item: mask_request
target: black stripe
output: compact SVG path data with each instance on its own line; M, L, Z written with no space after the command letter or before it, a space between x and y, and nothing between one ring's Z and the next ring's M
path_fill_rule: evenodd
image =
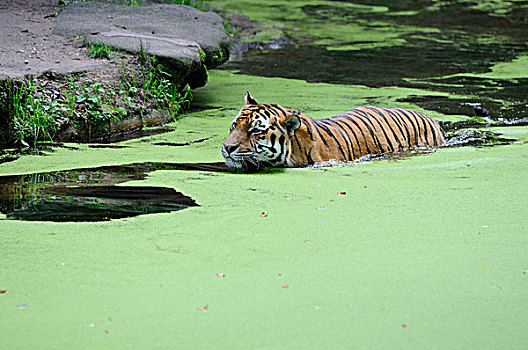
M274 154L276 152L275 143L276 139L276 135L272 133L270 137L271 146L270 149Z
M321 133L319 129L319 127L318 122L317 124L315 120L312 120L312 122L314 126L315 129L319 135L319 136L323 142L328 148L329 146L326 140Z
M296 134L294 134L294 137L300 151L302 150L302 148Z
M385 122L392 133L395 139L399 146L399 150L403 148L401 143L395 132L386 118L381 111L381 110L385 110L381 108L369 107L365 107L371 110L380 116ZM378 123L382 129L387 140L392 149L392 151L395 151L394 146L393 148L392 144L388 138L388 136L383 128L383 127L379 121L378 122Z
M434 124L433 120L429 117L425 115L423 115L424 120L428 123L431 129L432 137L433 135L434 146L438 146L438 135L437 137L438 132Z
M351 120L349 120L346 115L337 115L339 116L332 117L332 121L334 118L339 119L339 121L337 120L334 122L339 123L345 125L346 128L351 132L354 137L360 155L362 154L361 146L358 139L356 134L352 127L347 123ZM356 159L354 149L353 147L352 150L354 155L354 159ZM352 140L350 140L351 145L352 144Z
M260 112L263 114L267 117L269 118L267 119L271 118L271 114L269 110L268 109L264 109L264 110Z
M304 123L312 141L315 141L312 131L311 127L308 122L308 121L304 120L306 119L301 117L300 119L302 124L303 123Z
M404 139L407 143L407 147L411 146L410 145L410 135L407 123L404 122L399 115L393 112L392 112L391 108L386 108L386 109L390 116L393 120L397 124ZM401 127L404 127L406 131L407 136L406 138Z
M414 123L410 118L404 111L406 110L399 108L395 108L393 107L394 110L399 116L400 114L405 117L412 126L414 133L415 142L414 145L417 145L418 143L418 139L417 137L418 133L416 129L416 127ZM409 146L411 146L410 144Z
M342 148L340 143L333 133L332 133L326 125L322 125L322 123L318 125L327 133L327 134L333 138L337 145L342 155L345 160L348 160ZM315 122L319 123L321 122L323 122L319 120Z
M313 148L308 149L310 150L304 152L305 154L306 159L308 164L313 164L315 163L312 157L311 158L311 153Z
M325 124L330 123L334 123L338 126L334 128L340 133L343 139L344 139L347 146L348 158L345 159L348 160L346 161L355 159L353 148L351 145L352 143L348 137L348 135L340 124L332 119L328 118L327 118L323 120L320 120L320 122L324 122ZM350 151L352 147L352 155Z
M287 114L285 110L283 108L276 104L272 104L270 105L277 109L281 111L281 114L282 112L285 117Z
M281 152L280 153L281 156L284 157L284 159L281 159L282 162L286 161L285 160L285 156L287 155L288 150L285 146L285 143L286 139L284 135L282 133L279 138L279 144Z
M354 119L357 116L351 116L344 114L342 114L339 116L353 123L359 130L365 143L367 154L371 154L370 147L369 149L368 143L366 139L365 135L363 132L363 130ZM359 153L363 155L363 152L359 151L361 152Z
M381 145L379 140L377 136L373 131L372 129L374 127L372 123L372 128L369 125L361 116L356 114L355 117L362 121L365 125L369 131L372 137L374 142L377 146L379 150L379 151L375 153L385 153L385 151ZM355 109L351 110L357 113L361 113L365 118L368 122L368 115L364 112L357 109Z
M424 122L420 115L413 111L409 111L415 118L417 121L418 126L420 124L419 121L421 119L424 125L423 130L424 128L423 136L424 134L425 144L428 145L429 145L427 128L425 124L425 120Z
M342 135L344 137L343 133L345 134L347 139L348 139L352 153L352 159L356 159L356 156L350 135L345 129L343 125L348 129L349 129L352 134L354 137L358 146L358 148L360 148L356 135L352 128L344 121L336 120L339 119L339 115L334 117L333 117L325 119L339 126L343 132ZM349 153L350 155L350 150Z

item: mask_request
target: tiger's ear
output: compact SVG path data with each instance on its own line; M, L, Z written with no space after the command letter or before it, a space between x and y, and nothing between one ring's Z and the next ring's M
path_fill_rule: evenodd
M293 136L296 130L300 127L301 123L299 116L295 115L292 115L286 119L282 122L282 126L286 128L287 131L289 136Z
M253 98L250 94L249 91L246 91L245 98L245 105L249 105L258 104Z

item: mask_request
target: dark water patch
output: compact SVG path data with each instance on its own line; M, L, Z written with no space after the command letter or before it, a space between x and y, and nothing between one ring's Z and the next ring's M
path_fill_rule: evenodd
M145 179L150 172L158 170L191 170L209 172L227 172L228 170L224 163L136 163L126 165L97 167L29 174L0 176L0 212L10 219L53 221L102 221L153 213L164 213L184 209L191 206L197 206L193 199L171 188L146 186L114 186L128 181Z
M378 0L357 0L353 1L335 1L335 5L308 5L301 8L307 17L302 20L309 33L309 26L355 24L368 29L398 32L399 44L385 47L366 47L367 41L354 41L354 32L344 32L342 37L335 38L336 46L362 44L357 50L328 50L326 46L311 45L314 38L275 50L260 52L248 52L242 61L228 63L225 68L238 70L243 74L301 79L311 82L321 82L339 84L358 84L373 87L395 86L417 88L454 94L475 96L475 101L488 109L492 118L523 118L528 116L525 96L528 96L528 79L492 79L469 77L438 78L464 73L487 73L494 64L511 60L526 53L526 43L528 39L528 7L522 2L495 2L459 1L443 2L428 0L406 0L402 1ZM363 8L343 6L340 2L368 5ZM451 107L444 104L443 108L459 109L461 105L455 102ZM284 20L291 27L297 26L295 20ZM372 6L384 6L388 10L379 9Z
M97 149L118 149L129 148L129 146L120 145L102 144L99 144L95 145L91 145L87 146L90 148Z
M18 157L10 156L3 156L5 157L0 157L0 164L1 164L14 161L18 159Z
M109 143L115 143L129 140L144 137L152 136L170 132L176 129L172 127L159 127L157 128L139 129L121 133L110 135L104 137L91 140L91 142L102 143L104 144Z
M8 219L16 219L30 221L53 221L57 222L82 221L107 221L111 219L118 219L153 213L166 213L179 210L198 205L193 199L171 188L159 187L121 186L88 186L84 187L72 187L52 188L41 192L30 200L25 201L16 207L8 207L4 212ZM9 204L0 199L0 205L4 210Z
M321 45L288 45L282 49L256 53L252 52L248 53L243 61L226 63L225 68L240 70L240 73L260 76L302 79L311 82L321 82L337 84L358 84L372 87L391 86L396 85L401 86L416 87L406 79L425 79L431 77L446 76L464 72L483 73L489 71L489 67L498 62L512 60L527 49L524 44L502 44L497 43L483 44L469 49L461 45L428 39L407 38L407 45L384 47L377 47L346 51L338 50L332 51ZM505 50L505 45L510 47Z
M165 146L179 147L184 146L188 146L196 143L200 143L208 140L212 138L213 137L209 137L205 138L202 138L200 139L187 142L180 143L172 142L160 142L154 143L154 145Z
M411 96L396 100L399 102L410 102L428 110L439 112L446 115L457 115L476 116L473 103L467 101L467 99L458 98L453 98L445 96L430 95L426 96L420 96L411 95Z
M479 106L488 110L490 117L495 120L502 118L521 118L528 117L528 101L526 97L528 94L528 79L523 78L515 79L495 79L464 76L458 76L454 77L427 79L422 82L415 82L415 87L436 91L447 92L451 94L468 95L474 96L473 101L465 101L470 105ZM436 110L443 113L443 110L435 109ZM456 105L451 107L456 109ZM457 102L453 99L449 99L455 102ZM472 114L460 113L467 115Z
M446 146L449 147L461 147L465 146L486 147L503 145L507 145L512 143L516 140L507 138L501 137L501 133L491 131L483 130L462 130L455 132L448 132L445 134Z
M406 25L441 29L445 31L463 31L479 36L484 34L491 35L506 35L519 42L526 42L526 29L528 10L523 1L515 2L509 2L502 7L496 3L490 6L478 1L446 1L442 2L429 0L405 1L379 0L354 0L353 3L371 6L382 6L387 7L389 11L375 11L365 10L361 11L356 8L350 8L339 6L317 5L304 6L303 11L310 16L322 20L340 20L344 19L348 22L355 22L364 21L376 23L383 22L395 25ZM397 11L406 11L402 14L398 14Z
M271 50L275 50L280 49L287 45L291 43L290 39L284 36L279 36L281 37L271 39L265 42L261 41L257 42L252 41L250 42L245 42L237 41L233 42L231 46L231 50L230 61L239 61L243 59L243 55L250 51L257 50L255 51Z

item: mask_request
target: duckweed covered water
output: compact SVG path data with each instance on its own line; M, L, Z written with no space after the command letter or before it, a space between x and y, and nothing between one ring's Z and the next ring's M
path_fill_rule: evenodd
M162 163L222 162L219 148L248 89L258 101L276 103L300 110L316 118L331 116L361 104L395 105L412 108L445 121L474 120L456 113L456 104L446 105L438 96L462 103L479 103L477 95L466 96L451 85L449 92L428 87L414 87L308 83L304 80L254 76L228 70L211 72L208 86L195 92L195 108L214 107L218 109L192 113L173 124L174 132L121 142L114 147L56 147L39 155L22 155L18 159L0 164L0 175L9 176L144 163L143 171L149 176L123 176L113 182L88 185L174 189L190 196L198 205L173 213L160 213L100 222L57 222L0 220L0 306L3 321L0 348L184 348L269 349L372 348L523 348L528 341L524 325L528 315L526 295L528 284L526 207L528 168L528 127L485 127L515 141L504 146L443 148L425 156L357 163L349 166L313 169L287 169L275 173L235 174L203 168L165 168ZM231 7L252 12L252 18L272 21L278 15L299 25L298 36L313 23L303 11L303 6L343 6L375 15L375 11L396 16L413 16L423 8L460 2L404 1L354 4L342 1L273 1L267 3L243 0L229 3ZM371 22L361 41L375 41L378 48L394 46L414 27L396 28ZM491 66L491 72L473 74L495 81L523 79L526 69L521 58ZM319 45L342 45L343 29L364 27L322 20L317 27ZM509 5L522 12L522 2L467 2L465 6L516 18ZM441 102L445 109L425 110L427 100L419 100L420 96ZM472 75L467 71L440 79ZM373 47L358 42L353 49ZM503 99L496 109L506 111Z

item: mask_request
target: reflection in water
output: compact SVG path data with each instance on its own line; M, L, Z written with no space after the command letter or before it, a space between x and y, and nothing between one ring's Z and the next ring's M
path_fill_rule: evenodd
M110 166L21 175L0 176L0 212L6 215L7 219L51 221L103 221L153 213L165 213L179 210L198 205L193 199L171 188L146 186L114 186L128 181L145 179L148 173L157 170L179 170L228 171L223 163L138 163L119 166Z

